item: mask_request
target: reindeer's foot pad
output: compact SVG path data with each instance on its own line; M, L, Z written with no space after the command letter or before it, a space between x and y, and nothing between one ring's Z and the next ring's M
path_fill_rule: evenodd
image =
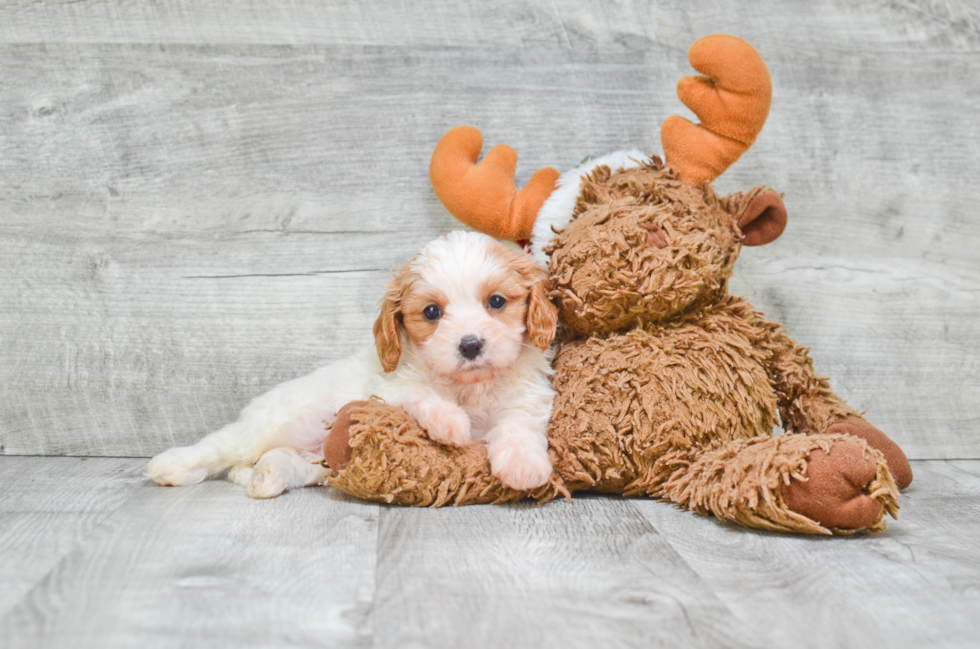
M884 514L897 515L899 494L882 455L862 440L844 435L799 435L787 434L775 438L761 437L731 441L709 450L691 464L680 463L659 494L685 507L747 526L777 531L817 534L847 534L859 531L880 531L885 529Z
M510 490L491 474L486 445L480 441L456 448L434 442L412 417L401 408L389 406L377 398L367 402L352 402L340 410L324 443L325 464L331 469L329 484L359 498L406 506L438 506L504 502L530 497L545 501L566 493L554 477L542 487L529 491Z
M860 438L866 441L868 445L881 453L884 457L890 472L899 489L905 489L913 480L912 469L906 456L899 446L883 432L860 417L850 416L841 419L830 425L827 430L827 434L838 435L845 434Z
M820 523L823 527L842 530L855 530L874 527L883 517L883 504L873 496L869 488L876 478L877 472L876 459L860 445L852 443L834 442L828 452L818 449L811 452L808 458L805 479L792 479L781 488L782 497L789 509Z

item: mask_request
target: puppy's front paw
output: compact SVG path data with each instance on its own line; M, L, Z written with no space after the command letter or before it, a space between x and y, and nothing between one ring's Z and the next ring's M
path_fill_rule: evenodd
M422 409L417 418L419 424L426 430L431 440L447 445L459 447L466 445L471 441L470 432L470 421L468 415L460 408L453 404L442 404Z
M519 438L509 438L493 444L488 448L492 474L506 486L518 490L528 490L544 485L550 478L552 467L546 448L530 440L523 440Z
M175 447L160 454L151 459L147 466L146 475L157 483L164 486L183 486L201 483L207 476L207 468L198 462L193 447Z

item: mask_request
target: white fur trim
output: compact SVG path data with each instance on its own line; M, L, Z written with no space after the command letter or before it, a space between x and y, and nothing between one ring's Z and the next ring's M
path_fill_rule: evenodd
M554 235L552 228L561 229L570 222L581 187L581 181L600 165L608 166L613 172L623 169L634 168L650 162L650 157L638 150L634 149L615 152L590 160L562 174L556 184L556 188L546 200L540 209L532 230L531 247L535 261L547 268L548 258L542 250L551 240Z

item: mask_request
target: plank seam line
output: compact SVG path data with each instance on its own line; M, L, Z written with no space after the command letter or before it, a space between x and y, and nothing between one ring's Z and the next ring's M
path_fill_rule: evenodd
M118 506L109 511L105 512L104 516L90 529L88 533L77 539L58 559L51 568L36 580L29 590L25 592L21 598L0 615L0 623L7 619L17 607L30 597L35 590L56 571L79 546L102 529L110 518L145 488L148 479L145 475L145 463L141 463L139 474L143 479L133 490ZM47 456L31 456L35 457L49 457ZM130 458L134 459L145 459L143 458Z
M302 273L258 273L227 275L203 275L183 276L182 279L229 279L242 278L265 277L293 277L327 275L344 274L374 272L389 271L389 268L369 268L367 269L335 270L329 270L313 271Z
M633 517L649 530L652 534L656 535L673 554L674 559L685 566L698 579L705 590L713 596L715 604L731 617L740 627L744 626L745 622L720 595L717 591L710 586L707 580L681 553L667 535L663 534L651 520L632 502L624 500L628 510L632 513ZM695 625L692 621L685 605L675 597L670 597L680 608L689 628L695 633Z

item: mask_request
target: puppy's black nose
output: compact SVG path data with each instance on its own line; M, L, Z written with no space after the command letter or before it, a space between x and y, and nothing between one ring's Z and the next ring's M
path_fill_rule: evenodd
M462 339L458 348L461 355L468 360L472 360L479 356L483 348L484 344L483 340L477 338L473 336L467 336Z

